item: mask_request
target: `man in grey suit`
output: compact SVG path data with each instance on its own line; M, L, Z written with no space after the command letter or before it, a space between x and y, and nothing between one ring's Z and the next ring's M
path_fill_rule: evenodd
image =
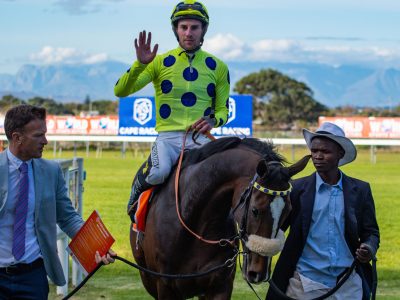
M345 175L338 167L351 162L356 158L357 151L351 140L346 137L342 129L333 123L324 122L315 133L303 128L303 135L311 152L311 156L316 172L309 176L294 180L291 195L292 210L283 227L285 231L290 225L290 231L283 249L276 265L272 279L279 289L289 297L297 299L313 299L325 294L336 285L337 281L350 266L355 258L358 262L357 267L339 290L327 299L335 300L356 299L370 299L373 282L370 261L376 253L379 246L379 229L376 219L374 203L370 186L367 182ZM286 299L270 288L266 300Z
M80 216L74 209L67 193L66 184L60 167L57 162L41 159L44 146L47 144L46 133L46 109L29 105L20 105L10 109L6 114L4 124L5 132L10 145L5 151L0 153L0 299L47 299L49 290L47 275L57 285L65 285L65 280L60 262L57 254L56 239L56 223L71 238L76 234L84 222ZM113 261L112 255L116 254L112 252L102 257L96 253L97 264L101 261L107 264Z

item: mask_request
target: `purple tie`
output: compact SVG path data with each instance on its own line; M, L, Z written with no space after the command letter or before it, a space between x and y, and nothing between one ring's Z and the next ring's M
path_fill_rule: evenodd
M15 216L13 238L13 242L12 253L16 260L20 260L25 252L25 240L26 226L26 222L28 207L28 194L29 188L28 167L27 163L23 162L20 167L20 175L18 187L18 196L15 211Z

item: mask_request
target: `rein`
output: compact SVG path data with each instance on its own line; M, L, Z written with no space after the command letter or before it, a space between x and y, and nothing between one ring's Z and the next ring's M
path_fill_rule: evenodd
M237 248L235 254L231 258L227 259L224 263L211 268L203 272L198 273L186 274L173 274L159 273L143 267L128 260L119 256L113 256L114 260L119 260L126 264L139 270L140 271L147 273L154 276L159 277L171 279L188 279L201 277L209 274L219 270L226 267L229 268L233 267L236 263L236 259L240 252ZM79 285L66 296L61 300L66 300L73 296L77 292L83 287L86 283L104 264L103 262L100 262L93 271L89 273Z
M249 204L249 200L252 194L253 188L255 188L263 193L275 196L286 196L292 191L292 186L289 182L289 188L283 191L279 191L268 189L259 184L256 180L258 177L257 173L246 189L242 194L240 199L238 203L234 208L232 212L234 214L237 209L240 205L246 205L246 209L242 217L242 220L239 231L239 234L230 239L211 240L203 238L203 237L195 232L187 226L182 217L179 208L179 181L180 173L185 147L186 138L190 129L188 127L183 138L182 146L177 167L175 177L175 193L176 211L181 224L188 232L198 239L208 244L218 244L222 246L229 244L233 246L236 239L238 238L243 241L246 241L247 237L246 228L248 208ZM211 140L215 140L215 137L210 134L208 131L205 135L211 139ZM270 162L270 164L276 164L280 162ZM196 136L194 132L193 137Z
M238 236L236 236L230 239L224 239L214 240L206 239L200 235L195 232L187 226L182 217L179 208L179 180L181 168L185 146L186 138L190 129L188 127L183 138L182 146L176 171L175 178L175 195L176 211L180 222L183 227L191 234L196 238L208 244L219 245L223 246L228 244L234 247L235 242ZM208 132L207 136L214 141L216 139Z

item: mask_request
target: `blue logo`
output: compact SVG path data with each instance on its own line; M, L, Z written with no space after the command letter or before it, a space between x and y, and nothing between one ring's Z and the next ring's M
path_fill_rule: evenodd
M152 119L152 102L150 99L146 98L138 98L134 101L133 108L133 118L138 124L143 125Z

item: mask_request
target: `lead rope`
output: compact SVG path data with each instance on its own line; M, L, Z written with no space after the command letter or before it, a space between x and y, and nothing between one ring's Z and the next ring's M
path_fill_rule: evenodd
M183 138L182 145L178 163L176 170L175 177L175 193L176 211L181 224L186 230L196 238L208 244L218 244L222 246L228 244L234 247L234 242L236 239L236 237L231 240L229 239L212 240L206 239L201 236L189 228L184 221L181 215L179 208L179 181L180 173L185 147L186 138L190 130L190 126L186 131ZM214 141L216 139L208 131L205 135Z
M378 284L377 271L376 265L377 259L375 254L373 254L372 261L372 281L371 298L373 300L375 300L376 296L377 284Z
M312 300L320 300L325 299L335 293L345 282L349 277L355 268L358 263L358 262L355 258L351 266L347 271L344 276L340 279L336 286L323 295L322 295L318 297L310 299ZM279 296L280 297L286 300L297 300L297 299L289 297L277 287L275 283L274 283L271 278L268 282L269 282L270 286Z
M247 284L255 295L256 296L258 300L262 300L260 296L259 296L257 292L254 288L252 284L246 279L244 279ZM239 266L241 271L243 272L242 265L242 263L240 259L240 255L239 257ZM247 254L248 256L247 250L245 251L243 251L243 259L247 259L246 256Z
M150 274L154 276L172 279L188 279L200 277L207 275L218 270L226 267L229 268L233 267L235 265L237 256L240 252L236 248L235 254L230 258L226 260L224 264L218 265L203 272L191 274L170 274L160 273L150 270L132 262L119 256L113 256L114 260L119 260L143 272ZM89 273L79 285L66 296L61 300L66 300L73 296L76 292L80 290L86 283L104 264L103 262L100 262L93 271Z

